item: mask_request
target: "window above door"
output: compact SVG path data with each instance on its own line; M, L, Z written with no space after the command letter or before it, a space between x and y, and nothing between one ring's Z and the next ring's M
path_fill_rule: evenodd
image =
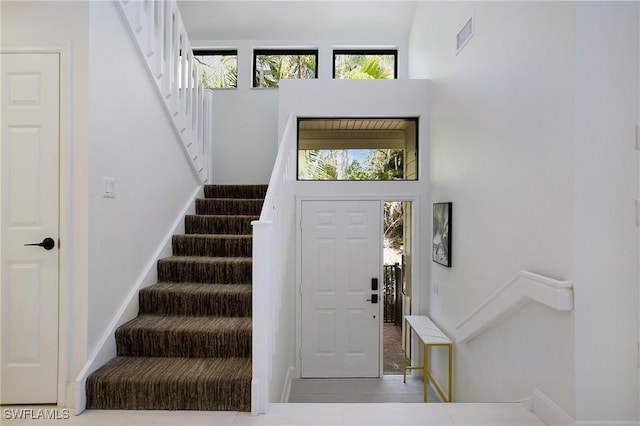
M298 118L298 180L343 181L364 181L417 180L417 149L418 145L417 118Z

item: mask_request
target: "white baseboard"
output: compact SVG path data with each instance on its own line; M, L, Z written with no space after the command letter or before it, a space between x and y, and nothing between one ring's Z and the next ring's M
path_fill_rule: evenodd
M640 426L640 421L576 421L575 424L577 426Z
M545 424L556 426L572 426L576 424L574 419L569 415L553 401L538 389L534 388L532 405L533 411Z
M176 234L184 233L184 219L186 215L195 212L195 199L203 196L203 187L201 186L196 189L183 208L178 214L174 222L143 269L141 273L99 341L94 351L88 359L75 381L70 383L67 387L67 403L70 408L74 408L75 415L82 413L86 408L86 380L89 375L107 362L116 356L115 330L121 325L137 316L138 310L138 294L141 289L157 282L157 261L161 258L171 256L172 250L172 237Z
M296 371L295 367L289 367L286 374L284 386L281 394L280 403L287 403L289 400L291 389L292 380L296 377Z

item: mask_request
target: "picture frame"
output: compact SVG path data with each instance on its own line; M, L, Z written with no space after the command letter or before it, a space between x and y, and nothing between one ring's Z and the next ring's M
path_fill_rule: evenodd
M433 203L433 223L432 246L432 261L447 267L451 267L452 254L451 249L452 225L452 202Z

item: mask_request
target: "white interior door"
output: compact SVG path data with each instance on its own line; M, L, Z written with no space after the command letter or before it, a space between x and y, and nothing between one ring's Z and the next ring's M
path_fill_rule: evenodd
M302 201L301 272L301 376L305 378L331 378L380 377L380 358L381 314L380 303L373 303L372 297L379 299L381 283L373 290L372 279L380 280L382 239L381 206L379 201Z
M2 271L1 404L57 403L58 327L58 301L59 151L59 58L57 54L17 54L1 55L2 159L2 246L1 263ZM51 237L55 246L49 249L39 246L24 246L30 243L40 243Z

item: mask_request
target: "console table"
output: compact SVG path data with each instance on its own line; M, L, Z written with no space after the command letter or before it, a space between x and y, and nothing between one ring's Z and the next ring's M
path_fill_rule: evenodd
M427 389L429 381L433 383L436 390L444 402L452 402L452 369L453 343L431 320L428 316L409 315L405 316L404 343L404 382L406 383L407 370L419 369L423 370L424 394L424 402L427 402ZM428 367L429 348L436 346L444 346L448 348L448 392L446 396L441 387L431 374ZM411 328L422 342L423 346L423 365L419 366L412 366L407 364L408 360L408 336Z

